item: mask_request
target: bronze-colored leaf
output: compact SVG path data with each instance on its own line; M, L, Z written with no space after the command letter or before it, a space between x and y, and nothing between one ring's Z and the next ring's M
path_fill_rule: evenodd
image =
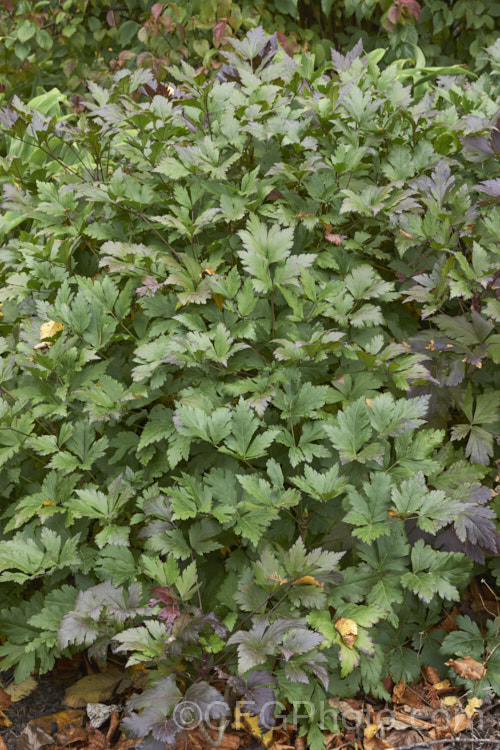
M440 683L441 679L438 670L431 666L424 666L422 671L427 682L433 685Z
M466 679L478 680L485 676L487 670L483 665L471 657L468 656L460 660L448 660L445 664L450 667L460 676Z
M454 716L449 722L449 727L453 734L457 734L464 731L469 728L471 723L471 719L464 713L461 713Z
M4 689L0 687L0 709L6 709L10 707L12 703L12 700L10 696Z

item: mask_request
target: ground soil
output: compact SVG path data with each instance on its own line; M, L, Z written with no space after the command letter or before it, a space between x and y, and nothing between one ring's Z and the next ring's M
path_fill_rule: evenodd
M7 745L8 750L16 750L16 744L18 736L30 720L55 713L64 709L62 702L65 690L63 686L54 684L49 676L39 678L39 683L35 691L24 699L15 703L5 712L12 724L9 728L0 725L0 736Z
M67 706L62 705L65 690L64 686L55 684L49 675L39 678L39 685L32 694L24 699L11 705L5 712L12 724L9 728L0 725L0 737L5 743L8 750L17 750L17 739L30 720L36 719L63 711ZM455 742L451 743L444 740L440 750L500 750L500 704L497 700L488 705L475 720L473 729L456 736ZM425 741L425 737L419 737L416 732L412 742L420 742ZM355 746L349 747L342 745L347 750L356 750ZM476 744L470 741L479 739L483 742ZM483 740L492 740L491 745ZM428 750L437 750L434 746ZM423 746L418 750L426 750ZM361 750L359 743L357 750Z

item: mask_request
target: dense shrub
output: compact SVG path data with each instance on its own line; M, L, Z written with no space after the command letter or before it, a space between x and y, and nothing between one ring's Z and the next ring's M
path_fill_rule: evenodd
M227 38L240 37L260 24L271 33L277 31L280 42L290 55L303 49L314 53L317 65L329 60L330 48L346 49L361 38L367 51L382 47L387 49L384 65L398 58L409 58L421 66L445 66L459 62L473 70L481 70L487 62L483 47L494 43L499 30L500 5L494 0L462 0L450 3L439 0L343 0L233 0L191 0L160 2L152 0L124 0L120 3L110 3L103 0L44 0L40 2L1 0L0 5L0 40L3 52L0 62L0 92L4 90L8 100L13 93L29 98L53 86L81 94L87 79L103 81L116 69L141 67L154 68L156 76L164 76L164 66L187 61L197 67L213 68L220 65L219 49L228 47Z
M459 634L436 629L444 604L458 599L474 567L499 550L492 496L499 348L498 256L500 239L498 95L499 45L490 51L490 71L469 83L464 77L433 77L398 61L381 70L382 51L362 55L361 46L316 70L308 54L293 62L259 28L237 43L224 66L210 79L186 65L171 69L162 96L150 96L156 85L147 71L121 71L107 89L92 83L84 110L75 115L67 98L54 89L25 105L17 98L2 113L5 149L0 166L5 196L0 224L2 271L0 447L3 531L0 546L0 656L20 680L34 669L50 670L56 656L89 647L102 660L109 646L155 668L156 692L139 700L129 721L130 732L170 741L177 727L162 728L177 689L168 674L182 663L183 680L240 673L239 692L273 688L281 701L309 700L317 706L326 691L345 696L362 689L383 697L383 677L415 679L424 663L445 671L445 657L465 649ZM479 691L500 690L500 650L478 630L475 649L491 655ZM314 748L324 741L314 714L302 726ZM337 618L354 622L355 640L346 639Z

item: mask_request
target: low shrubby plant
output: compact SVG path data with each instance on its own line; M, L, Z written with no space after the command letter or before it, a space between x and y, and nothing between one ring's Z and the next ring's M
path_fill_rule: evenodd
M475 568L488 574L487 559L498 553L494 456L498 423L500 183L498 44L489 50L489 71L470 81L459 71L439 78L397 61L381 69L382 49L364 55L361 45L318 68L307 54L291 59L259 28L234 45L223 67L209 77L185 64L170 69L160 96L150 71L120 71L108 88L91 83L82 113L57 88L25 104L16 96L0 116L4 135L0 174L3 183L0 400L1 534L0 551L0 663L22 680L34 670L49 671L57 657L86 649L102 663L110 649L149 669L150 688L130 701L129 732L150 737L149 746L174 741L185 720L171 715L181 696L210 720L227 721L232 697L246 700L264 729L272 724L270 700L318 706L329 695L348 696L360 691L387 698L383 678L414 680L424 664L446 673L445 659L461 654L472 636L476 659L492 654L477 692L500 691L495 629L485 635L468 617L448 637L439 627L444 606L459 599ZM314 749L324 740L313 708L300 727ZM213 685L226 684L225 698Z

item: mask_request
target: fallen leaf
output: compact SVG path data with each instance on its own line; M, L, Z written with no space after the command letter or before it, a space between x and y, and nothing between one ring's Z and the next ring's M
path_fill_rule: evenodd
M468 656L460 660L448 660L445 664L453 669L458 675L467 679L478 680L485 676L487 670L483 665L471 657Z
M468 702L465 708L465 714L471 719L476 712L477 714L477 709L483 704L483 700L477 697L472 697Z
M401 680L393 689L392 698L393 703L407 705L405 706L420 707L422 704L422 697L415 686L408 687L405 681Z
M372 739L377 733L379 729L379 725L377 724L369 724L369 725L365 727L363 734L365 742L366 741L368 741Z
M17 684L17 685L13 683L6 688L5 691L10 697L13 703L20 701L31 694L37 687L38 683L32 676Z
M304 576L300 578L296 580L295 579L294 585L303 584L307 585L311 585L322 588L324 587L324 583L319 582L317 579L311 576Z
M432 729L434 725L430 722L419 719L409 714L406 714L400 711L394 711L394 718L403 723L409 726L419 729Z
M61 323L50 320L41 325L40 330L40 334L39 336L40 340L50 338L63 329L63 325Z
M339 617L335 622L335 628L341 636L343 642L348 648L352 649L358 634L358 628L356 622L351 619Z
M137 746L140 740L129 738L122 734L119 739L118 742L113 745L113 750L131 750Z
M449 727L453 734L457 734L469 728L471 721L469 717L465 713L461 713L454 716L449 722Z
M372 739L364 741L363 746L364 750L390 750L394 747L387 739L383 739L379 736L375 735Z
M7 746L2 737L0 737L0 750L8 750Z
M118 669L114 668L105 672L88 675L82 678L65 690L64 703L72 707L77 708L85 706L89 703L99 703L109 699L120 682L123 676L123 672Z
M401 680L393 687L392 698L392 703L403 703L403 696L405 692L406 688L406 680Z
M451 687L451 685L450 681L446 679L447 680L444 680L434 684L433 687L436 690L445 690Z
M434 667L430 666L423 666L423 673L426 681L432 685L435 685L441 682L441 678L438 671Z
M6 716L4 712L0 709L0 726L7 727L13 726L12 725L12 721Z
M69 729L57 733L56 739L58 746L63 747L80 742L87 742L88 738L88 731L81 726L74 726Z
M0 687L0 709L6 709L10 707L12 703L11 697L10 696L4 689Z
M329 698L329 705L337 710L341 713L343 720L350 724L354 724L358 727L363 726L365 722L365 717L363 711L355 707L345 700L341 700L337 698Z
M179 743L179 750L207 750L207 741L198 730L194 730L186 734L186 742L184 742L182 746ZM232 732L226 731L220 746L220 750L238 750L242 743L240 735ZM215 740L217 733L215 730L207 730L209 735ZM113 750L117 748L117 745L113 745ZM254 742L254 747L257 745ZM119 742L118 747L120 747Z
M421 742L421 736L414 730L396 730L392 731L386 735L385 739L389 742L392 747L400 747L409 746Z
M436 626L436 628L443 629L448 633L455 630L458 630L458 626L456 625L455 618L458 615L460 615L460 611L455 605L450 613L445 617L443 621Z
M17 740L16 750L38 750L44 746L54 744L54 738L43 729L39 727L28 724L22 731Z
M112 739L114 736L119 726L120 722L120 716L118 710L114 710L111 712L110 723L106 736L108 744L110 744Z
M67 732L73 727L82 725L86 713L80 709L70 709L37 718L30 721L28 725L40 727L48 732Z
M239 704L237 703L234 714L234 720L232 727L237 730L242 730L246 731L263 744L268 749L273 743L273 730L268 731L264 736L258 724L258 716L251 716L249 712L245 713L241 712Z
M451 707L460 703L460 699L458 697L454 696L445 696L442 700L442 705L445 707Z
M91 726L99 729L110 717L113 712L119 710L117 705L109 705L101 703L88 703L86 708L88 717L89 717Z

